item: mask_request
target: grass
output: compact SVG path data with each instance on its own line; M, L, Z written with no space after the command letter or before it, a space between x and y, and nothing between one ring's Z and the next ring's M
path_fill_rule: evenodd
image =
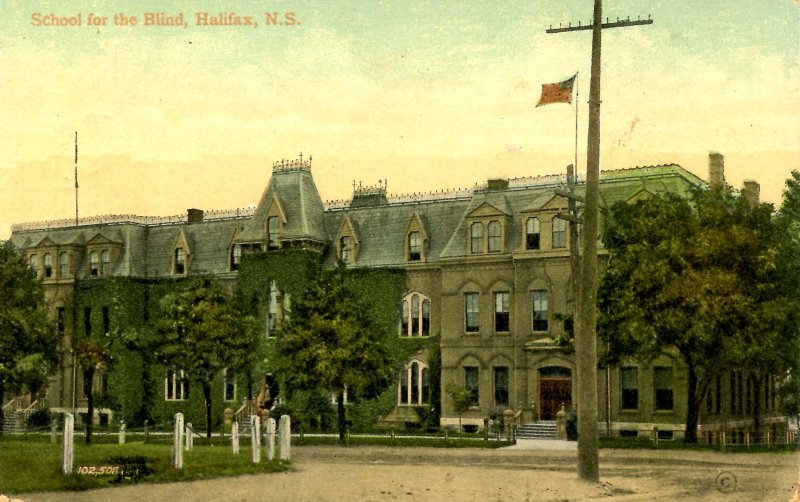
M52 444L48 440L36 439L21 440L15 437L0 439L0 493L7 495L36 491L85 490L113 486L117 481L118 476L110 475L97 476L88 474L77 474L83 466L98 468L102 466L117 465L112 459L116 457L143 457L145 466L153 471L139 480L143 482L158 482L187 481L197 479L260 473L280 472L289 469L289 463L276 460L268 463L264 458L260 464L252 463L248 442L243 441L239 455L233 455L229 447L196 444L192 452L184 452L184 467L181 471L172 467L170 456L171 444L145 444L141 442L130 442L124 445L112 444L95 444L88 446L76 441L75 445L73 474L65 476L60 473L60 445ZM137 482L132 479L121 479L122 484Z
M684 443L682 439L666 440L661 440L656 448L650 438L639 437L635 438L622 438L614 437L612 438L600 438L599 443L600 448L627 449L648 449L671 450L713 451L721 452L721 448L719 444ZM744 444L727 444L725 452L746 453L789 453L797 451L797 447L794 443L784 444L786 443L769 446L752 444L754 445L748 446Z

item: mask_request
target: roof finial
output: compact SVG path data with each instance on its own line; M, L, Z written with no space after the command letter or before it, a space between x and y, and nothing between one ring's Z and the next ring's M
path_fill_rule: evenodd
M303 155L302 150L299 155L300 163L302 164Z

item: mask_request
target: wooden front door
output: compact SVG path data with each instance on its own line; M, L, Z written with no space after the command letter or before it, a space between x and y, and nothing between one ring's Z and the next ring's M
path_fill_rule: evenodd
M571 405L571 380L568 378L541 378L539 385L540 420L555 420L557 412L564 406L565 410L569 410Z

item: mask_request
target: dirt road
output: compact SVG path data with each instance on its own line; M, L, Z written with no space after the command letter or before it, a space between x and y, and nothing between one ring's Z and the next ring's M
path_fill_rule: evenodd
M295 469L287 473L164 484L145 484L78 493L29 494L21 498L33 501L216 501L390 501L556 501L610 498L616 500L790 501L800 475L800 454L727 454L685 451L623 450L601 450L601 484L578 483L575 473L575 453L566 451L541 451L368 447L339 448L333 447L296 447L293 451Z

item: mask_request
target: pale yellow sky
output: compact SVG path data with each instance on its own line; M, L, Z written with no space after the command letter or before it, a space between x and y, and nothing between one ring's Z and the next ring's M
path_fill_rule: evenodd
M313 173L323 199L349 198L353 179L371 184L386 177L390 193L405 193L472 186L491 177L561 173L574 156L574 108L564 104L534 108L542 83L554 82L579 72L579 168L584 169L590 32L546 36L548 24L589 19L591 2L549 0L465 5L461 2L406 1L344 2L334 7L323 1L276 1L269 10L294 13L301 25L264 27L263 1L196 2L176 0L166 7L164 2L11 2L0 6L0 145L0 238L8 237L11 223L74 217L73 134L79 132L80 215L132 213L157 216L183 213L186 208L221 209L255 205L268 180L273 160L314 154ZM626 0L606 9L609 17L653 14L652 26L604 31L604 45L601 167L607 169L676 162L705 179L708 151L724 153L728 182L738 188L746 177L761 182L763 199L777 203L789 171L800 168L800 15L791 0L768 2L769 6L734 7L728 2L655 1L646 3ZM155 10L171 14L184 13L188 27L35 27L30 24L33 11L61 15L94 14L140 13ZM194 13L202 9L252 15L262 25L254 28L194 26Z

